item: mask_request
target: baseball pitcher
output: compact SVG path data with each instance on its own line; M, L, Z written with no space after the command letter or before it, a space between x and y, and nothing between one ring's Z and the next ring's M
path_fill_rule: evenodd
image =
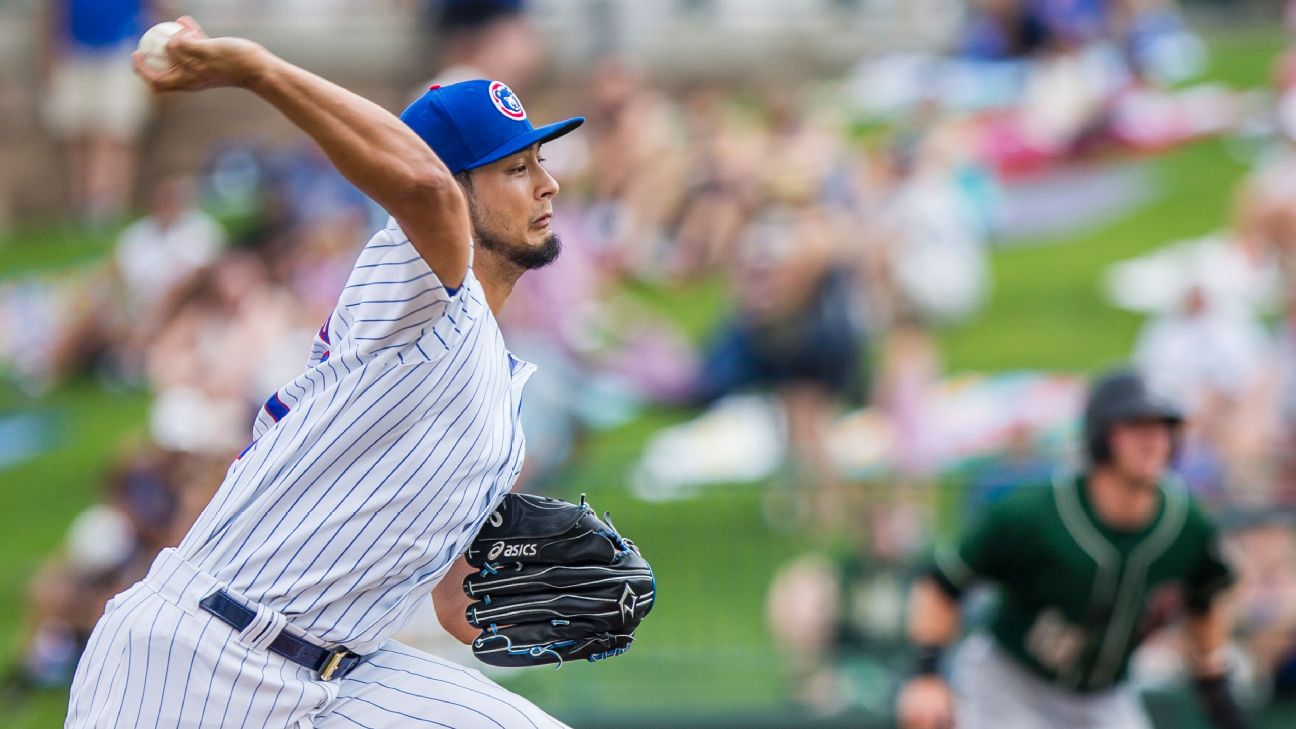
M280 59L256 43L236 38L209 38L191 18L165 45L172 66L147 65L137 52L135 68L157 91L196 91L213 87L241 87L264 99L317 142L340 172L391 214L390 222L364 246L332 314L317 332L304 372L269 395L252 428L252 442L230 468L216 495L177 548L164 550L145 579L110 601L77 668L66 727L560 727L530 703L473 672L390 640L430 589L442 623L485 661L509 666L612 657L628 649L636 626L653 604L653 576L635 546L581 505L508 494L522 466L525 442L517 419L523 388L534 367L509 353L495 318L520 274L554 260L560 248L550 224L558 184L545 170L539 146L579 127L581 117L533 128L521 101L506 84L482 79L431 89L396 117L370 102Z

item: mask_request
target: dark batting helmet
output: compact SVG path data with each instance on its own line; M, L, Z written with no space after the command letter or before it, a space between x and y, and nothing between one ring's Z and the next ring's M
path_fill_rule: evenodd
M1084 415L1084 435L1091 465L1105 463L1111 458L1109 437L1113 425L1122 422L1160 420L1176 426L1184 421L1184 413L1173 401L1152 391L1143 377L1132 369L1122 368L1107 372L1097 379L1092 386Z

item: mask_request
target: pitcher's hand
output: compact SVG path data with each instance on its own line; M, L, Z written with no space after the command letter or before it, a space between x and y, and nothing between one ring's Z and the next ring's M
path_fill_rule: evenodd
M132 56L135 70L150 86L154 92L169 91L192 91L220 87L244 86L258 73L269 55L259 44L246 39L229 37L209 38L194 19L185 15L176 21L184 27L167 40L166 51L173 64L164 69L153 68L144 62L144 55L137 50Z

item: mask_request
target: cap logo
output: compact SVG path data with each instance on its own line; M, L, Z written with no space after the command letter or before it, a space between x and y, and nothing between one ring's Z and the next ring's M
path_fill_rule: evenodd
M512 120L519 121L526 119L527 115L519 99L509 87L500 81L492 81L489 86L489 93L491 100L495 106L503 115Z

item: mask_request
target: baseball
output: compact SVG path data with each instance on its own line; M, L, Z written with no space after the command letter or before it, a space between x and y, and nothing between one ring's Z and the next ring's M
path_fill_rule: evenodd
M183 28L182 24L172 21L166 21L154 25L143 34L138 45L138 50L144 54L144 62L151 68L159 71L163 71L172 66L173 62L166 50L166 45L171 36Z

